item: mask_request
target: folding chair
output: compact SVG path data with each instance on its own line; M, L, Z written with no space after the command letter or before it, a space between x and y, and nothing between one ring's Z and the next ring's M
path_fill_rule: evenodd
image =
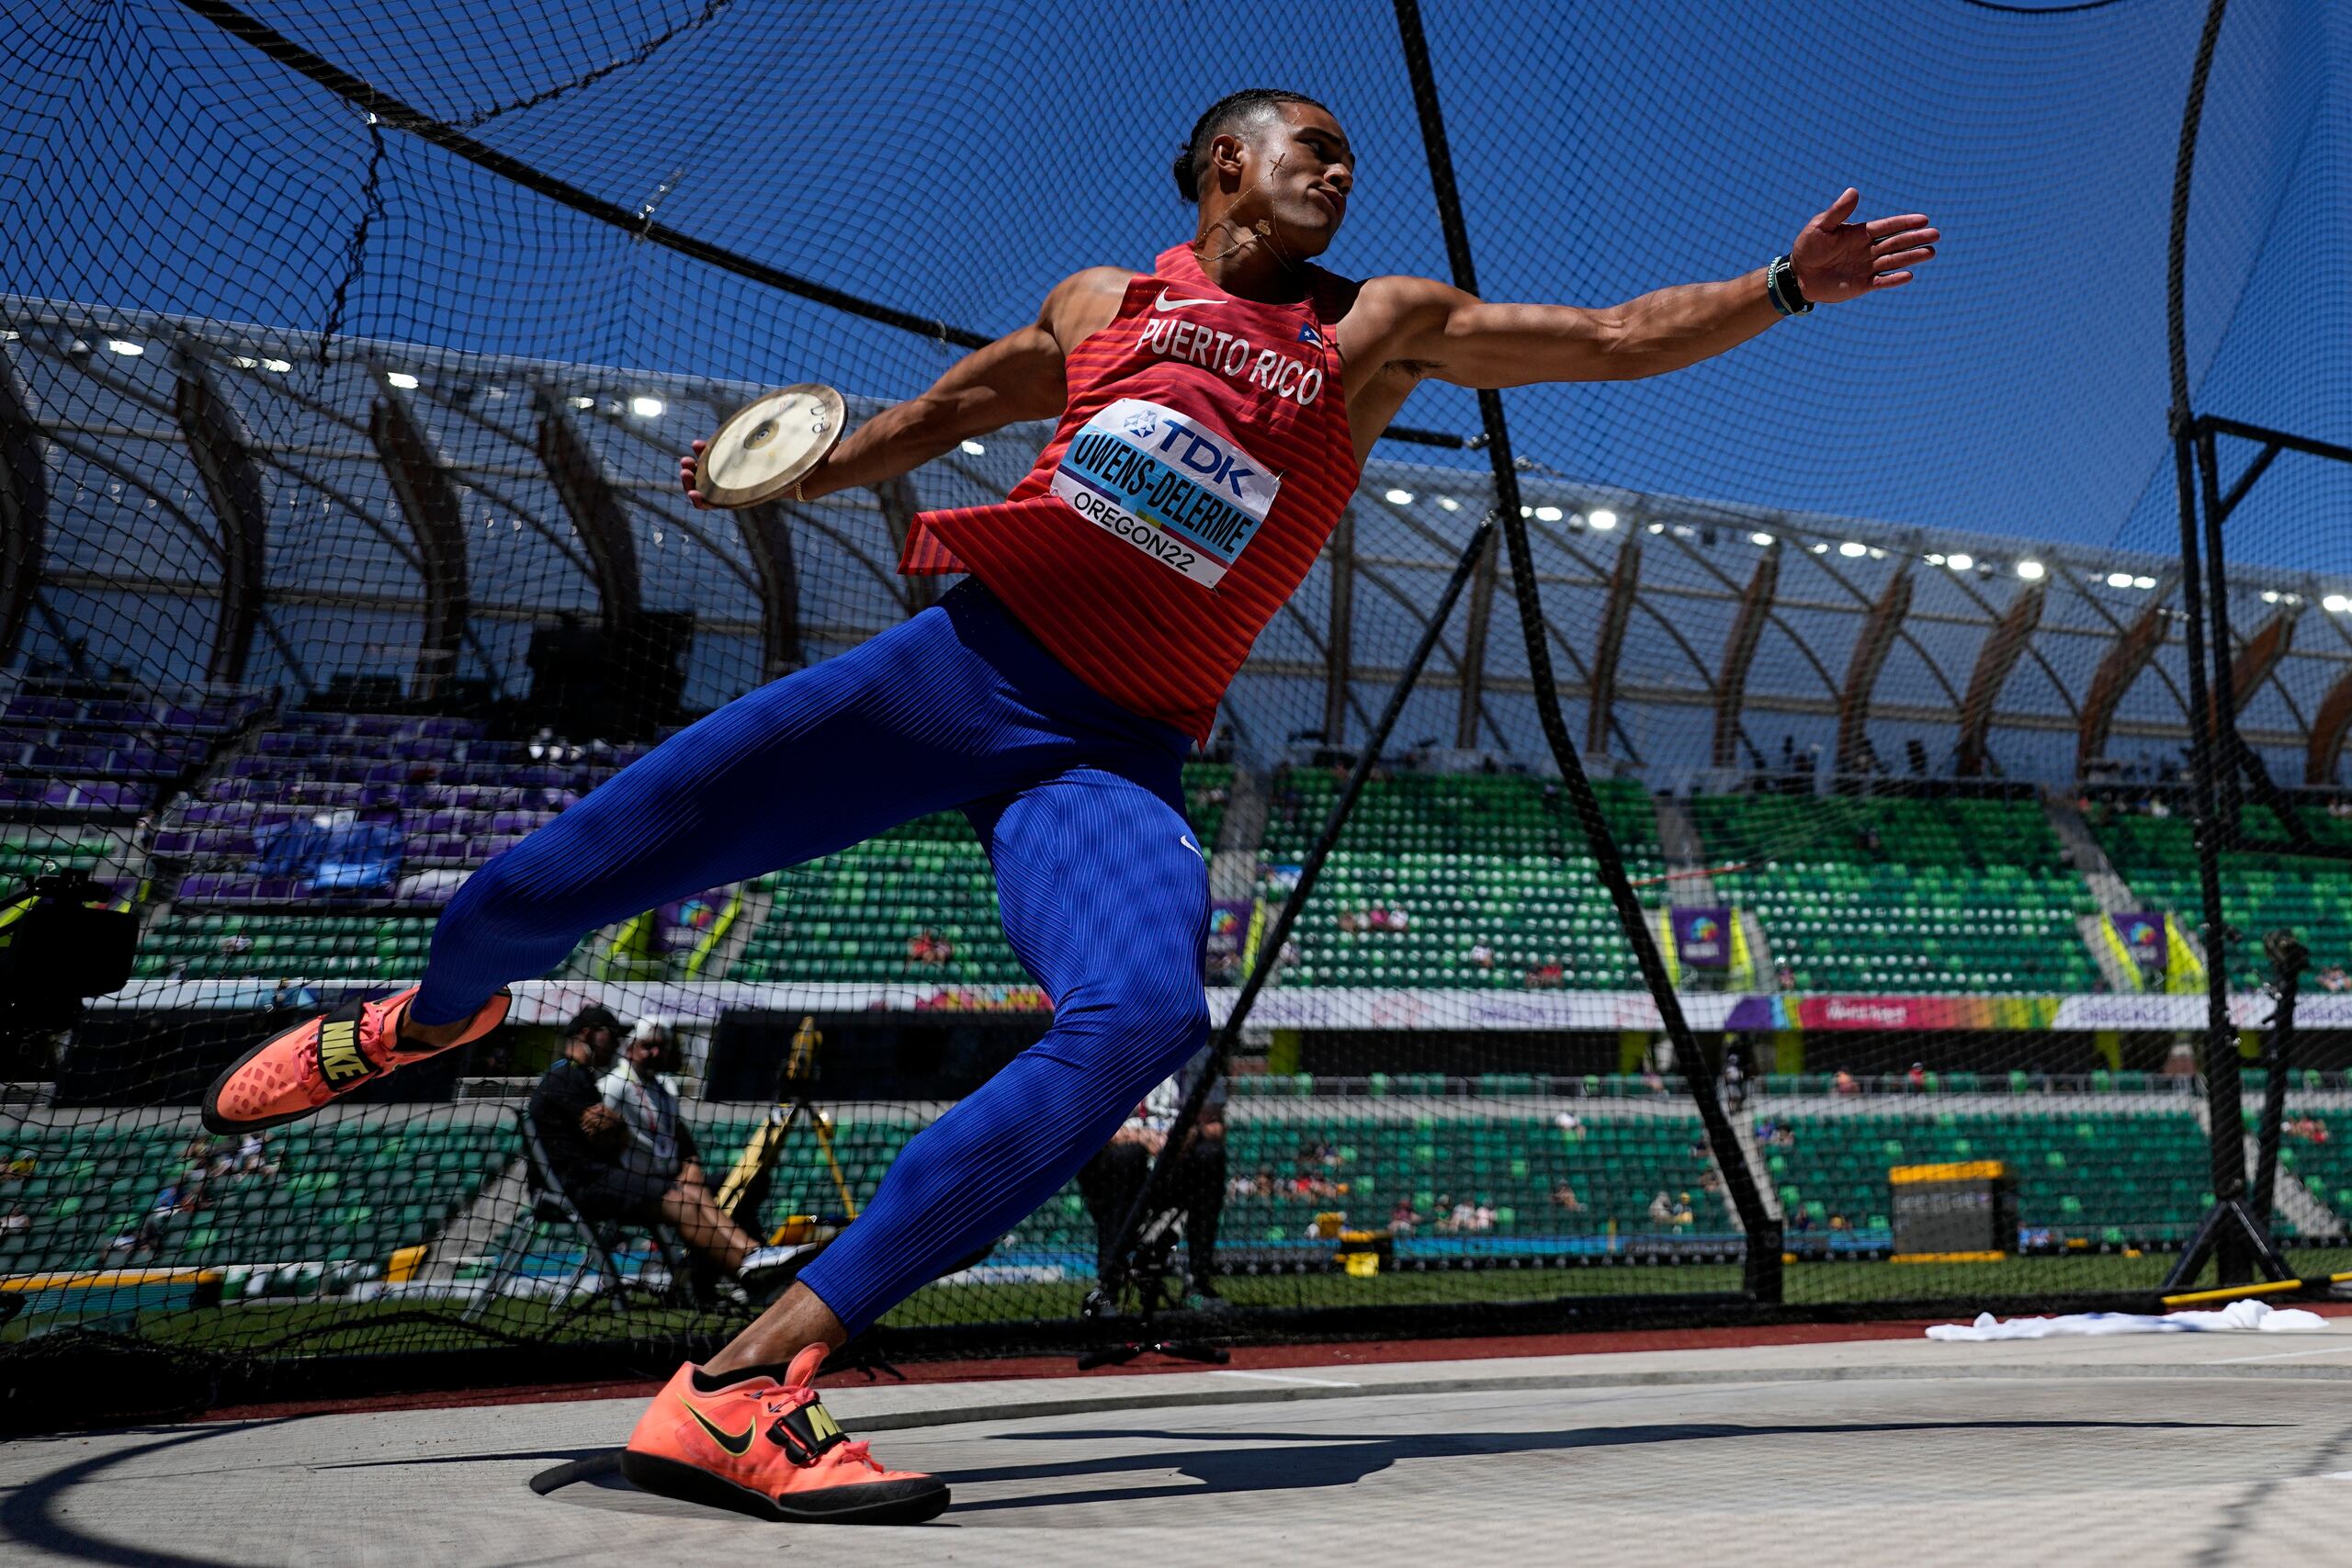
M664 1225L617 1220L590 1220L580 1212L551 1168L526 1109L514 1108L525 1160L525 1177L528 1201L499 1237L498 1260L482 1295L466 1308L465 1318L479 1316L520 1271L535 1234L542 1227L571 1231L582 1243L583 1258L563 1282L559 1297L569 1297L593 1268L603 1281L602 1294L616 1314L627 1315L626 1295L633 1290L651 1295L655 1304L677 1304L689 1299L691 1261L679 1239ZM640 1231L652 1241L668 1276L668 1283L657 1292L625 1274L617 1257L626 1231Z

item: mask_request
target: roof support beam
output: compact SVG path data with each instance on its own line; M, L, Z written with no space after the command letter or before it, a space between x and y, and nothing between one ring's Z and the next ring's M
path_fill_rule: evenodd
M1590 669L1585 749L1588 754L1607 755L1611 734L1617 674L1621 651L1639 583L1642 552L1635 537L1628 536L1622 543L1611 575L1597 646Z
M608 637L620 635L633 623L641 605L641 579L628 510L568 411L548 394L541 392L537 449L543 469L585 547L599 603L602 628Z
M439 699L454 677L471 609L466 535L461 501L427 431L417 420L406 399L387 383L371 407L368 424L370 440L416 547L424 605L411 694L420 702Z
M759 587L763 680L773 681L801 667L805 660L801 639L797 565L786 511L779 502L771 502L737 513L739 525Z
M2078 728L2076 777L2087 777L2091 763L2102 760L2114 715L2121 700L2164 644L2171 611L2160 604L2151 604L2139 619L2120 633L2095 671L2081 711Z
M1894 574L1867 614L1851 653L1838 704L1839 721L1836 754L1838 773L1860 773L1874 758L1867 731L1875 684L1900 632L1913 595L1913 580L1907 565Z
M1763 553L1741 598L1726 642L1722 669L1715 684L1712 765L1717 768L1736 768L1746 684L1754 655L1771 612L1781 564L1781 547L1777 541Z
M2280 610L2241 645L2233 660L2231 691L2239 716L2243 715L2245 705L2268 682L2290 649L2298 614L2291 610Z
M208 367L189 355L179 361L174 397L174 414L220 530L220 590L214 643L206 675L210 682L236 684L243 680L266 592L266 499L260 468L252 454L252 437L241 415L213 385Z
M1355 508L1352 501L1342 509L1326 546L1330 577L1325 644L1326 662L1322 730L1325 745L1343 745L1348 716L1348 686L1352 650L1352 620L1357 534Z
M2307 742L2305 782L2310 786L2332 785L2336 763L2348 734L2352 734L2352 672L2346 672L2331 685L2312 719Z
M1483 705L1486 663L1493 602L1499 571L1500 548L1495 538L1489 538L1471 585L1460 669L1461 682L1454 746L1467 750L1476 746Z
M42 570L46 538L48 488L43 441L28 394L7 356L0 355L0 667L5 667L17 652L34 604L34 594Z
M2046 590L2039 583L2020 591L1984 639L1961 709L1957 772L1962 777L1982 776L1990 763L1988 735L1995 709L2003 687L2029 646L2039 625L2046 601Z

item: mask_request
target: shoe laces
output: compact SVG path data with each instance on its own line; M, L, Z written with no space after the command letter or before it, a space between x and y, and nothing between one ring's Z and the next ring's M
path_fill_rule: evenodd
M763 1420L768 1422L772 1432L791 1414L820 1402L819 1391L809 1386L773 1385L743 1391L760 1404ZM804 1460L795 1456L794 1462L802 1467L847 1461L860 1463L880 1473L887 1468L872 1457L868 1441L844 1437L841 1442ZM790 1455L797 1444L797 1439L781 1444Z

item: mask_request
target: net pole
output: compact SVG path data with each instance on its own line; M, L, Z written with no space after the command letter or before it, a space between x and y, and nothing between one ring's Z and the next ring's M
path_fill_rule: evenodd
M1770 1216L1716 1089L1719 1064L1702 1049L1681 1009L1652 931L1562 716L1501 398L1497 389L1482 389L1477 396L1527 653L1531 682L1541 725L1608 892L1704 1126L1710 1148L1747 1239L1743 1284L1750 1300L1771 1304L1782 1300L1781 1224ZM1454 285L1468 293L1477 293L1475 268L1418 0L1393 0Z
M2185 101L2172 191L2166 278L2167 346L2172 399L2169 417L2174 449L2182 563L2183 637L2188 693L2194 839L2199 869L2208 1003L2203 1067L2208 1099L2211 1189L2218 1202L2244 1196L2245 1185L2242 1090L2236 1036L2229 1008L2226 923L2222 897L2214 712L2207 678L2206 591L2200 562L2196 419L2191 409L2185 333L2185 248L2196 150L2213 57L2228 0L2210 0ZM2234 1229L2223 1228L2215 1254L2216 1275L2222 1285L2244 1283L2252 1277L2249 1251ZM2227 649L2215 649L2212 659L2226 659Z
M1100 1284L1099 1303L1114 1303L1133 1273L1133 1256L1144 1225L1172 1175L1176 1159L1204 1109L1211 1088L1221 1075L1239 1032L1271 976L1290 933L1344 827L1470 577L1491 547L1495 514L1491 511L1474 529L1416 644L1301 869L1298 879L1261 940L1227 1017L1211 1041L1209 1059L1171 1121L1164 1141L1124 1222Z

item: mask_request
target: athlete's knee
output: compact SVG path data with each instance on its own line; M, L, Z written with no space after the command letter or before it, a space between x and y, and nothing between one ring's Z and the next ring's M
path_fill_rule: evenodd
M520 845L474 871L449 901L436 930L436 939L445 931L454 938L469 935L512 940L578 932L571 924L578 919L573 900L554 895L529 873Z

